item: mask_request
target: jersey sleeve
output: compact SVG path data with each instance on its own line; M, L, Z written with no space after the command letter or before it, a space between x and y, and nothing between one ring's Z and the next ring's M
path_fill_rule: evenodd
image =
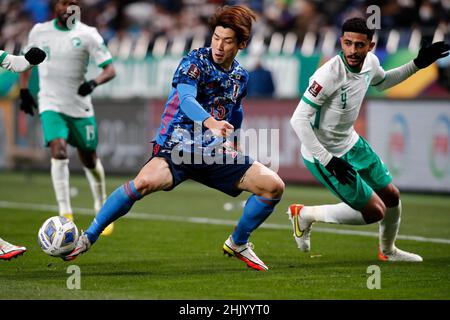
M39 47L38 42L37 35L40 24L35 24L37 25L34 25L30 32L29 31L27 43L22 50L23 55L24 54L30 49L33 47Z
M320 110L321 107L325 102L331 95L335 90L337 79L334 79L332 75L337 73L329 71L329 65L324 65L315 72L311 77L309 81L309 85L307 89L304 93L301 100L318 110Z
M95 31L90 33L90 40L88 46L88 50L91 58L93 58L97 66L102 68L109 64L113 62L112 56L104 42L103 38L101 36L95 28L92 29Z
M199 58L194 55L188 55L183 58L176 70L173 78L172 85L173 87L177 87L177 85L181 83L191 85L197 87L202 78L203 69L202 67L202 63Z
M373 56L374 72L370 85L372 86L376 86L380 84L385 80L386 76L386 72L381 66L378 57L377 58L374 54Z

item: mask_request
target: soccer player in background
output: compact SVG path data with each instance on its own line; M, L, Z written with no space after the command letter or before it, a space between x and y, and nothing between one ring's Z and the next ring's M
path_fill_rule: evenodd
M417 58L397 68L387 71L383 70L378 59L371 51L375 44L372 40L374 30L368 28L364 18L352 18L343 23L341 42L342 52L321 66L311 77L309 88L305 92L290 121L292 126L302 143L301 153L306 166L313 175L343 202L337 204L317 206L303 206L295 203L289 207L288 212L294 231L294 237L300 250L306 252L310 250L310 235L312 223L319 222L354 225L363 225L379 222L379 248L378 259L386 261L423 261L419 255L400 250L394 245L399 228L402 208L399 191L392 182L392 177L387 168L365 140L357 134L353 127L368 87L373 86L380 91L394 86L408 78L420 69L425 68L441 57L448 55L449 45L441 41L420 49Z
M69 173L69 162L67 148L67 143L77 148L79 157L83 165L94 199L94 211L98 212L106 199L105 178L104 168L96 153L98 138L97 126L90 94L96 87L109 81L115 77L115 70L112 63L112 58L96 28L88 26L72 17L72 6L79 6L79 0L54 0L53 6L56 19L47 22L36 24L30 32L28 45L39 47L46 51L48 56L47 60L39 66L39 112L44 135L45 144L50 148L51 156L51 177L59 208L59 214L73 220L73 213L70 200ZM37 106L28 89L30 72L21 74L20 85L21 109L30 115L34 115L34 110ZM97 77L88 81L85 79L89 58L93 58L98 66L103 69ZM105 231L104 235L110 234L114 228L112 224Z
M23 72L31 68L35 65L39 64L44 60L46 56L45 52L37 48L33 47L23 56L19 56L11 55L4 51L0 50L0 67L10 71L17 72ZM16 257L26 252L26 247L14 245L0 238L0 260L9 260L14 257Z
M268 218L281 198L284 188L284 183L275 172L230 147L232 141L223 141L232 131L240 128L243 117L242 100L245 96L249 74L235 59L238 51L246 47L250 37L252 24L256 17L251 10L243 6L220 7L211 20L212 40L211 47L193 50L183 58L175 72L172 83L172 89L164 110L151 157L135 178L115 190L110 196L88 229L80 236L76 247L64 260L72 260L87 250L96 242L99 235L107 225L129 212L134 203L149 194L162 190L169 191L187 179L192 179L236 198L243 190L251 193L243 210L243 214L234 231L223 244L223 251L230 256L235 256L246 263L250 268L266 271L268 267L255 254L252 246L248 241L251 233ZM215 150L215 155L224 160L211 163L205 162L211 150ZM174 155L182 152L184 161L174 161ZM201 127L200 136L195 136L194 131L196 127ZM198 163L190 161L199 155L202 161Z

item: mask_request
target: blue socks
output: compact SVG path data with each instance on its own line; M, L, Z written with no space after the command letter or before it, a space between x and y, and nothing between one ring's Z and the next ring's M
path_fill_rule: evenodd
M134 203L142 198L142 196L135 188L133 181L129 181L115 190L108 198L90 226L85 232L92 245L96 241L101 233L108 225L122 216L129 212Z
M240 245L247 243L251 233L253 231L266 220L273 211L275 206L281 199L270 199L259 196L253 195L249 197L244 208L243 214L236 227L232 235L232 238L235 244Z

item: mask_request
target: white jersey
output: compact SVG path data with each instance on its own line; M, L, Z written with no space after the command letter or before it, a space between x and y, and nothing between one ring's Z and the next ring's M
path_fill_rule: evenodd
M73 28L69 30L61 29L56 23L56 19L48 22L35 24L29 35L28 47L38 47L46 52L47 56L46 60L38 66L40 90L38 95L39 101L39 113L49 110L59 112L74 117L92 117L94 113L90 95L83 97L77 94L78 88L85 80L89 60L91 56L100 68L112 62L112 58L96 28L77 22Z
M17 56L8 54L6 51L0 50L0 67L1 67L7 70L15 72L22 72L32 68L32 64L31 66L27 60L26 60L24 56Z
M317 138L327 151L338 157L342 156L352 148L359 138L353 126L357 118L365 95L368 89L369 85L375 85L384 80L385 72L380 65L378 58L373 54L369 52L366 57L362 67L359 72L347 65L342 54L335 56L318 69L311 77L309 83L309 87L303 95L302 100L311 106L317 109L317 111L311 120L311 125ZM302 154L305 159L313 162L313 156L302 143Z

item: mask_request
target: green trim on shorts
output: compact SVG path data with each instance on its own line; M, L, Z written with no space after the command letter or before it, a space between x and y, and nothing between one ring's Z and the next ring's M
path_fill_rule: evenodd
M76 148L85 151L95 151L98 144L98 132L95 117L79 118L71 117L67 115L53 111L45 111L40 114L42 128L43 128L45 146L48 146L51 141L58 139L63 139Z

